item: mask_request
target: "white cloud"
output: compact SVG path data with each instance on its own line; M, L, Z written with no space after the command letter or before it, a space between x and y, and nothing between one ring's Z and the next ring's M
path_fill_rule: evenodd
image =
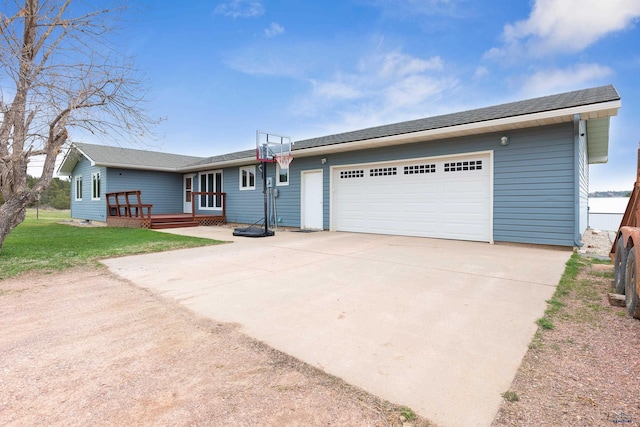
M235 18L242 17L253 17L262 15L264 12L264 7L261 1L255 0L229 0L221 3L215 8L214 13Z
M320 98L336 100L340 100L355 99L362 95L359 89L353 86L343 82L338 81L320 82L312 81L313 87L313 94Z
M445 65L440 57L420 58L397 51L391 51L377 54L361 59L356 69L350 72L341 72L324 79L316 79L312 81L313 91L300 97L293 108L298 114L312 116L327 116L325 128L318 131L328 133L361 128L427 116L440 111L442 94L453 89L458 85L458 80L449 73L444 73Z
M475 79L479 79L489 74L489 70L487 67L483 66L478 66L475 71L473 77Z
M542 56L552 53L579 52L611 33L624 30L632 26L640 16L640 1L636 0L535 0L531 14L528 19L505 25L503 35L505 46L501 48L493 48L487 53L487 57L498 57L525 52L529 55Z
M394 83L385 90L386 108L395 110L418 106L438 96L444 91L454 86L458 82L454 79L448 78L437 78L421 75L413 75L402 79Z
M460 8L458 6L459 0L368 0L369 4L380 9L385 13L392 16L410 16L423 15L427 16L442 15L454 15L458 13Z
M595 81L601 80L611 75L613 71L611 68L597 64L580 64L569 68L561 69L551 69L539 71L532 75L525 78L521 85L522 89L522 96L527 97L546 95L552 93L567 91L583 87Z
M381 60L381 69L380 74L385 77L402 76L424 72L430 70L440 70L444 67L441 58L437 56L424 60L419 58L415 58L399 52L393 52L385 55Z
M296 65L286 58L277 56L265 57L256 52L250 51L250 52L228 58L225 62L228 67L242 73L252 75L262 75L299 78L302 71Z
M285 31L284 27L274 22L266 29L264 31L266 37L270 38L284 33Z

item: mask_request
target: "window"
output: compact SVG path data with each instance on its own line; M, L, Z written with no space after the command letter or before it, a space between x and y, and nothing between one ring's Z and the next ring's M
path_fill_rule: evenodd
M412 174L416 174L435 173L436 171L436 165L434 164L419 164L421 165L416 165L404 166L404 174L407 175Z
M350 170L346 171L341 171L340 174L340 179L359 178L365 177L364 176L364 170Z
M82 191L83 193L82 186L82 175L79 175L75 177L75 200L78 201L82 201Z
M248 166L239 168L240 178L240 190L251 190L255 189L255 174L256 170L255 166Z
M101 189L100 180L100 172L97 172L92 174L92 200L100 200L100 187Z
M222 171L211 171L209 172L204 172L200 173L200 184L199 191L201 192L222 193ZM201 210L218 209L222 208L222 194L207 194L205 195L200 195L200 201L199 205Z
M397 175L397 168L395 167L383 167L385 168L380 168L370 169L370 177L385 176Z
M285 169L281 169L280 165L276 163L276 175L277 173L276 184L278 186L285 186L289 185L289 168Z
M476 161L469 161L446 163L444 165L444 172L468 171L473 170L482 170L482 160L478 160Z

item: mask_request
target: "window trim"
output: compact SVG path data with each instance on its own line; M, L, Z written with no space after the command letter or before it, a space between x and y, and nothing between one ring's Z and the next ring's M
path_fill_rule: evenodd
M100 197L101 189L101 175L100 171L97 171L92 173L91 188L91 200L93 201L97 201L101 200L101 195Z
M74 179L75 200L76 201L82 201L83 192L82 183L83 179L82 175L76 175Z
M221 210L223 201L221 196L217 196L197 195L198 198L195 206L197 210L206 211L217 210ZM214 180L213 182L214 188L219 186L220 192L224 192L223 185L223 170L221 169L214 170L202 171L198 173L198 192L207 192L208 189L202 188L202 177L209 174L214 175ZM214 206L202 206L202 200L207 197L211 198L214 202ZM220 180L215 179L218 174L220 175ZM192 182L192 188L195 186ZM205 205L209 203L205 201ZM218 206L218 201L221 203ZM208 182L208 179L205 180Z
M281 177L283 169L281 169L280 165L276 163L276 186L288 186L290 181L291 174L290 172L290 168L284 169L286 172L287 181L281 181Z
M243 191L256 190L256 168L255 164L250 166L243 166L239 167L239 190ZM247 172L247 185L243 187L243 172ZM253 185L251 185L251 176L253 176Z

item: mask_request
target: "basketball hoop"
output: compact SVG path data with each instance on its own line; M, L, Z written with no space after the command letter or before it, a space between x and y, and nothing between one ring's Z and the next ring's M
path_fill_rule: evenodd
M292 147L294 143L290 137L260 131L256 131L256 157L259 162L264 162L271 163L276 161L276 157L283 157L291 154ZM281 167L287 167L288 163L285 165L283 162Z
M288 169L291 162L292 162L293 158L292 154L285 154L281 155L278 155L274 156L281 170L286 170Z

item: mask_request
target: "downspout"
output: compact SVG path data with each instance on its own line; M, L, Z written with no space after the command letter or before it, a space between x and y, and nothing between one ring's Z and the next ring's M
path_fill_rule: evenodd
M574 114L574 121L573 119L574 127L574 246L580 248L585 244L581 241L580 224L580 149L580 114Z

